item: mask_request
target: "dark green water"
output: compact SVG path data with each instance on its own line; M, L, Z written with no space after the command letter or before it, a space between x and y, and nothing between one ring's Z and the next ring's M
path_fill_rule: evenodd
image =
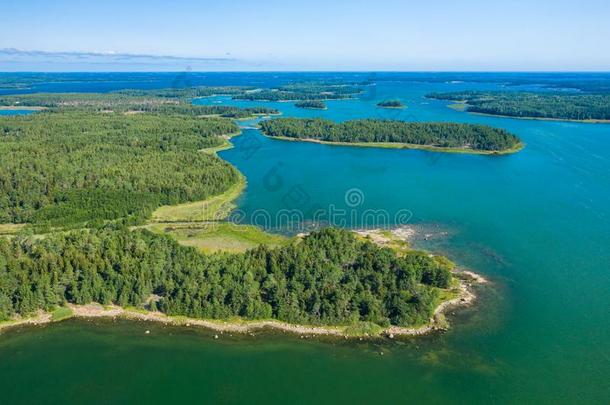
M220 154L247 175L248 185L235 218L283 231L295 225L284 221L283 210L295 210L308 222L316 209L343 209L347 214L333 219L345 225L374 225L363 219L367 209L384 209L391 220L399 212L410 212L408 220L434 236L420 245L447 254L459 263L489 277L494 282L484 290L477 308L458 313L448 333L403 342L359 343L309 341L279 336L214 340L208 334L153 325L68 322L42 328L28 328L4 333L0 339L0 402L160 402L171 400L206 402L334 402L521 403L609 403L610 390L610 125L516 120L469 115L448 109L444 102L423 99L425 92L469 88L494 88L491 84L393 83L378 84L363 100L329 102L328 112L298 110L288 103L269 103L294 116L323 116L339 120L366 117L435 121L479 122L505 128L519 135L528 144L525 150L512 156L492 157L410 151L337 147L269 140L253 129L234 139L236 147ZM375 103L386 98L401 98L408 110L377 110ZM355 188L363 199L351 206L345 202L345 193ZM255 103L233 102L221 97L200 101L250 105Z

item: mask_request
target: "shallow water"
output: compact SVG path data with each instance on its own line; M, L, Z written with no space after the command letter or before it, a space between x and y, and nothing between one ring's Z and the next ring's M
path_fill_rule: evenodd
M340 120L366 117L413 120L473 122L502 127L520 136L528 145L521 153L501 157L435 153L422 151L340 147L267 139L251 128L233 140L236 148L220 153L246 175L249 184L232 219L259 224L280 232L299 232L320 210L328 215L322 219L344 226L387 225L397 222L421 225L427 234L448 236L418 240L418 245L447 254L457 262L491 278L492 285L484 290L478 307L458 313L448 333L403 342L361 343L316 342L278 336L213 340L207 333L129 323L114 325L71 321L43 328L28 328L5 333L0 339L0 392L8 404L24 399L69 402L134 402L172 400L279 402L337 402L528 403L607 403L610 398L610 248L610 125L521 120L470 115L447 108L445 102L423 99L426 92L470 88L496 89L498 84L382 81L359 100L330 101L326 111L300 110L287 103L249 103L221 97L202 99L196 102L238 105L272 105L288 116L317 116ZM409 107L404 110L385 110L374 107L379 100L398 97ZM386 210L372 220L365 214L369 209Z

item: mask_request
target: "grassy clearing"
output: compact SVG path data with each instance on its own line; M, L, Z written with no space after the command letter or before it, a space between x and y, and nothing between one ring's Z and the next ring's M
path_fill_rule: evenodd
M395 251L399 255L403 255L412 250L411 246L404 238L395 234L390 230L379 229L379 230L360 231L356 233L356 237L362 240L368 240L380 246L389 248Z
M148 314L149 312L149 311L143 308L141 308L133 306L126 306L125 309L126 311L138 313L143 314Z
M358 322L358 323L345 327L344 332L345 336L378 336L383 332L384 328L377 324L370 322Z
M225 150L230 149L234 146L233 145L229 140L228 138L223 138L223 142L221 145L214 147L204 149L200 150L200 152L210 154L215 154L219 152Z
M212 222L203 224L191 223L163 224L149 225L147 228L151 231L170 235L180 243L186 246L190 246L195 247L205 253L211 253L221 251L235 253L242 252L256 247L262 244L272 247L280 246L288 244L291 239L278 235L265 232L258 227L247 225L238 225L227 222Z
M460 290L458 286L453 286L447 289L439 289L439 293L438 304L439 304L446 301L452 300L459 297L460 293ZM460 283L456 280L453 280L454 284Z
M388 241L386 245L384 245L394 250L398 254L404 254L408 252L412 249L409 243L403 239L396 235L390 231L383 230L379 232L384 236L388 238Z
M446 289L438 289L439 294L437 299L436 308L444 302L453 300L459 297L461 293L460 288L460 282L455 276L450 287ZM438 328L444 329L448 328L449 324L446 318L444 313L438 313L436 316L436 324Z
M3 329L7 329L17 324L17 321L13 320L0 320L0 332L4 331L3 330Z
M449 104L447 107L457 111L461 111L462 112L467 110L468 105L465 103L455 103L453 104Z
M60 321L72 317L73 313L72 309L71 309L67 307L61 307L57 308L51 312L51 318L53 322L54 322Z
M233 202L241 193L246 186L246 179L241 175L239 181L224 193L206 200L170 206L163 206L154 211L152 215L152 222L192 222L215 221L225 219L235 207Z
M26 225L24 224L0 224L0 236L7 235L13 235L17 233L23 229Z

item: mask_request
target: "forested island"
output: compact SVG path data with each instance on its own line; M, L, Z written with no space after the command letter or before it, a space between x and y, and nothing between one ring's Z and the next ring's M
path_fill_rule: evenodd
M467 91L465 92L433 93L427 95L427 97L437 99L454 101L465 104L467 112L521 118L550 119L582 121L610 121L610 94L562 93L504 92L491 92Z
M399 100L386 100L378 103L377 104L378 107L385 108L405 108L405 105Z
M457 151L473 153L508 153L517 151L523 146L518 137L504 130L482 125L451 123L417 123L400 121L367 119L349 121L338 123L329 120L319 119L280 118L261 122L260 127L262 132L268 136L285 139L305 140L363 146L416 147L427 148L445 151Z
M323 110L328 109L326 105L323 101L319 100L306 100L295 103L295 106L299 108L310 109L314 109Z
M444 258L413 250L401 251L377 245L346 230L326 229L292 240L249 227L223 222L232 202L245 186L243 176L231 165L217 157L214 151L227 145L227 139L240 130L228 116L245 116L270 113L269 109L192 106L184 101L183 92L159 91L125 91L106 94L38 94L0 97L0 104L45 108L31 115L0 117L0 235L0 320L13 324L41 312L67 311L64 305L97 303L160 312L168 315L221 320L237 317L244 320L273 320L291 323L356 329L355 334L380 333L388 327L408 328L428 325L439 305L459 296L459 286L451 274L454 265ZM241 242L241 249L229 254L217 241ZM212 248L200 249L207 237L213 238ZM375 133L374 124L370 128L351 126ZM179 236L188 229L188 241ZM200 90L187 94L205 94Z

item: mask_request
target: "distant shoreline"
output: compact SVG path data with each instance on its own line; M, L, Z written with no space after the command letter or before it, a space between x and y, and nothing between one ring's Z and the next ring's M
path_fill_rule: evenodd
M506 118L510 118L524 120L552 121L567 122L577 123L592 124L609 124L610 120L596 119L591 119L581 120L561 118L556 118L534 117L523 117L504 115L485 113L465 111L470 114L484 116Z
M468 104L464 102L456 102L453 104L448 104L447 107L460 112L465 112L469 114L481 116L516 119L523 120L551 121L566 122L578 123L591 124L610 124L610 119L607 120L603 119L587 119L583 120L563 118L532 117L524 116L516 116L487 113L477 112L468 110Z

